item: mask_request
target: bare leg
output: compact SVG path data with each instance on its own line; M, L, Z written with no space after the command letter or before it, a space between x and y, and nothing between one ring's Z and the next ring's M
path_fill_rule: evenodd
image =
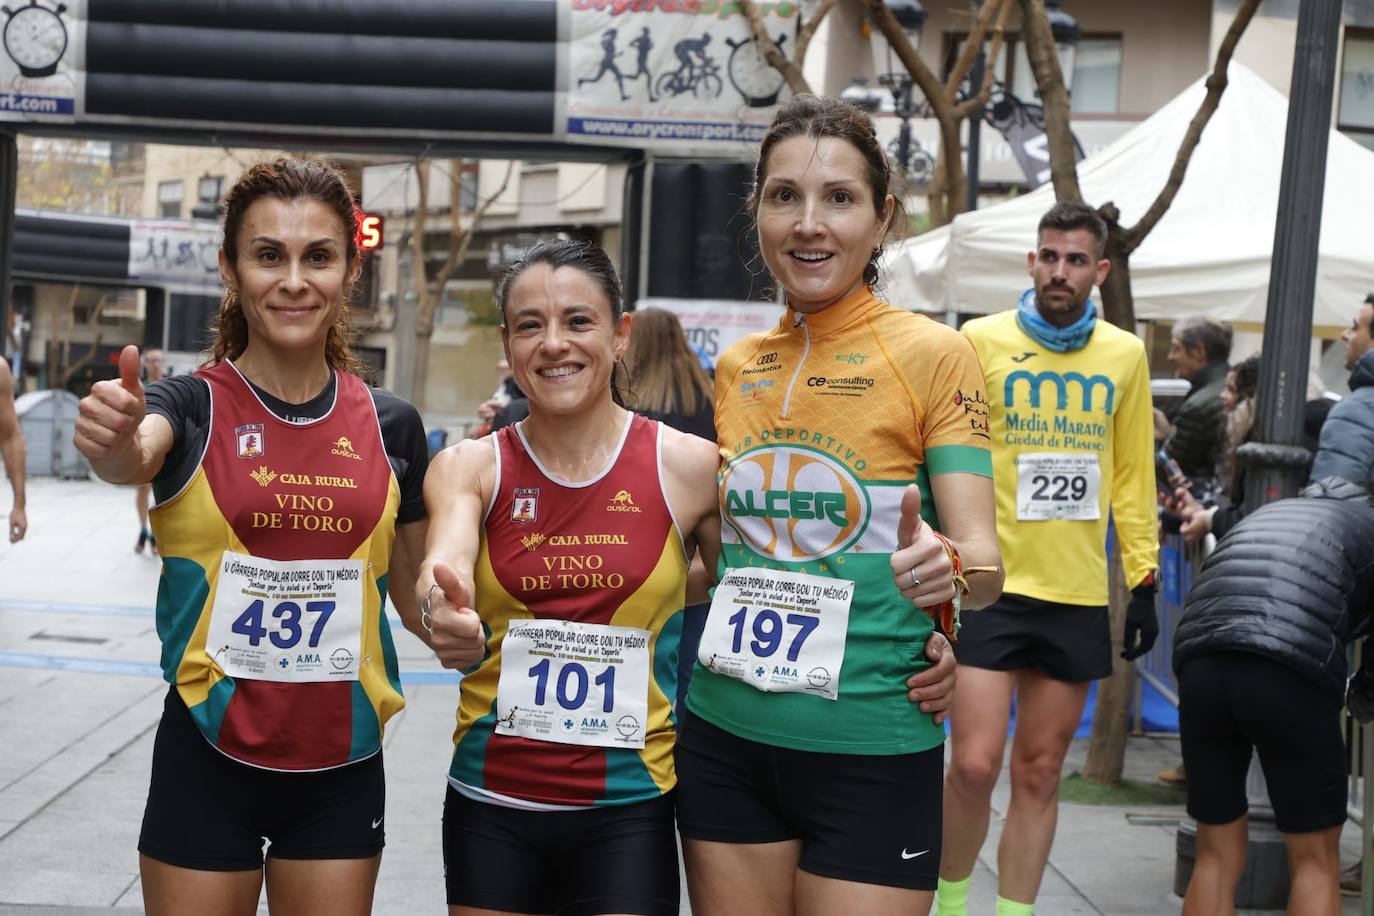
M691 908L695 916L733 916L746 913L752 916L794 916L793 892L801 849L800 841L792 840L777 843L733 844L684 839L683 846Z
M1017 718L1011 753L1011 799L998 850L1000 895L1009 900L1032 903L1037 895L1054 838L1057 823L1059 783L1065 756L1082 714L1089 684L1059 681L1032 670L1017 671Z
M226 872L185 869L140 855L140 873L145 911L150 916L177 916L192 912L199 916L251 916L256 913L263 877L261 869Z
M372 909L373 895L381 857L380 853L373 857L365 859L291 860L268 857L266 867L269 910L273 913L288 916L368 916Z
M1235 892L1246 860L1248 825L1248 817L1243 816L1225 825L1198 824L1196 861L1184 901L1183 916L1233 916Z
M1339 889L1339 846L1340 826L1325 830L1308 833L1289 833L1283 835L1287 846L1292 883L1287 911L1290 916L1338 916L1341 912L1341 897Z
M951 760L944 787L943 847L940 876L947 881L962 881L971 875L987 833L990 813L990 797L1002 766L1015 674L960 665L958 669L958 684L949 720L951 731Z
M796 875L796 916L825 916L836 913L861 913L867 916L927 916L933 901L934 892L868 884L818 876L799 869Z

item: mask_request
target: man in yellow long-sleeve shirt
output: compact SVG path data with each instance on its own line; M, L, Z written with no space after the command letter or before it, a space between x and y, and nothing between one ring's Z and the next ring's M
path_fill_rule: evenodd
M1089 683L1112 672L1105 537L1113 518L1132 595L1123 656L1131 660L1149 650L1157 634L1153 581L1157 553L1152 418L1148 368L1143 345L1136 336L1098 320L1090 292L1107 277L1110 264L1103 256L1107 228L1095 212L1082 204L1059 203L1043 216L1028 267L1034 286L1023 294L1019 308L968 322L963 329L979 354L985 375L997 502L997 524L1007 577L1001 600L985 610L965 615L958 648L959 686L950 717L952 758L945 785L944 842L937 914L966 914L968 881L987 832L990 796L1001 768L1013 695L1017 704L1016 731L1011 743L1011 798L998 852L998 916L1030 915L1055 833L1061 767L1084 707Z

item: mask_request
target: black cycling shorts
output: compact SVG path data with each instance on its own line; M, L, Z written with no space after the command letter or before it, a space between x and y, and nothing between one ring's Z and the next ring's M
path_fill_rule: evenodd
M267 855L280 859L305 860L372 858L384 849L385 780L381 753L355 763L323 771L285 772L262 769L238 762L218 751L202 736L174 687L168 693L154 745L150 788L138 846L142 855L181 868L214 871L252 870L262 868L264 839L271 842Z
M815 875L861 883L919 890L935 890L941 858L943 747L902 755L854 755L793 750L742 739L687 711L680 721L676 756L679 830L685 839L737 844L767 843L798 839L802 842L800 868Z
M523 811L468 798L449 787L445 800L443 819L443 850L448 905L524 913L554 913L565 916L617 913L677 916L680 909L678 855L673 826L674 798L672 793L644 802L568 811Z
M1084 606L1055 603L1013 594L1004 594L997 602L983 609L963 613L955 653L959 664L996 671L1036 670L1056 680L1067 682L1086 682L1110 676L1112 669L1112 648L1107 606Z
M1203 825L1229 824L1248 812L1245 781L1254 750L1259 756L1279 831L1304 834L1339 826L1346 820L1347 792L1345 749L1340 727L1341 695L1318 685L1293 669L1265 657L1247 653L1217 653L1188 658L1178 675L1180 732L1188 789L1187 813Z

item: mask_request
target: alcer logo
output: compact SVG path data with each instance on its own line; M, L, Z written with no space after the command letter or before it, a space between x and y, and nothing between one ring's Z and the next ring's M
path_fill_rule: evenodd
M721 483L724 519L753 550L782 561L803 562L829 556L847 548L864 532L872 510L866 491L852 472L824 453L802 446L764 447L738 456L725 468Z

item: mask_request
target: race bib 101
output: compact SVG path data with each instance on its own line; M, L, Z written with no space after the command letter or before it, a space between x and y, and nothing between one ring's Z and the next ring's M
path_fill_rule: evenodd
M698 659L708 670L739 680L765 692L798 692L833 700L837 699L847 633L849 611L855 585L852 581L778 570L745 568L728 570L717 587L700 644Z
M497 697L497 733L566 744L641 749L646 745L651 632L643 629L555 620L513 621L501 644L501 667Z
M1101 475L1097 453L1053 452L1049 453L1023 453L1017 457L1017 519L1024 521L1055 520L1096 520L1101 517L1100 504Z
M276 561L225 550L222 557L205 649L227 676L279 682L313 682L358 679L360 666L364 562L360 560L322 560Z

